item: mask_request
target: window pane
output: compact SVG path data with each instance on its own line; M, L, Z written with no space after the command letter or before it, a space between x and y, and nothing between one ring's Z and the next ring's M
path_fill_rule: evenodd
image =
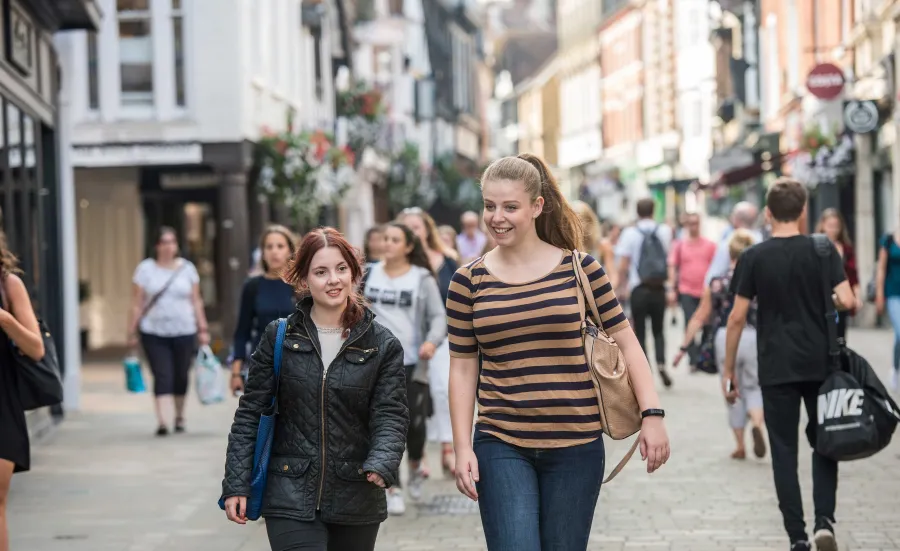
M183 106L186 104L185 95L184 60L183 33L183 21L181 17L173 17L174 52L175 58L175 91L176 105Z
M88 96L90 109L99 109L99 103L98 68L98 61L97 38L96 33L88 32L87 36L88 46L88 80L89 94Z
M8 135L7 140L9 156L8 159L10 167L16 168L21 166L21 111L12 103L7 101L6 106L7 129Z
M149 0L117 0L117 10L121 12L122 11L144 11L149 10Z
M180 10L182 6L181 5L181 0L172 0L172 9L175 10Z
M151 28L149 20L119 21L120 49L120 63L122 98L122 105L151 104L153 100L153 66Z

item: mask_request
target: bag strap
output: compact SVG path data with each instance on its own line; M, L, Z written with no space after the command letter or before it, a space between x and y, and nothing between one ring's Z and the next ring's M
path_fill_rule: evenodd
M575 274L576 283L579 290L577 293L578 297L579 309L581 312L583 322L587 316L587 312L585 308L586 301L595 324L601 332L606 333L602 325L602 321L593 296L593 293L588 291L591 289L590 282L581 265L582 257L578 250L572 250L572 256L573 270Z
M279 388L283 344L286 332L287 322L286 318L280 318L278 322L278 326L275 345L273 367L275 381L272 402L273 414L278 414L278 404L277 400Z
M186 260L182 259L182 263L170 277L159 291L152 296L142 310L140 315L138 318L138 324L142 320L158 301L161 297L170 287L174 281L185 267L189 264Z
M819 264L823 294L828 341L829 366L834 370L840 369L840 348L841 344L837 335L837 313L832 296L831 279L829 259L833 246L827 236L823 234L813 234L811 239L815 252L819 259Z
M581 265L582 255L576 250L572 250L572 256L573 267L575 274L576 281L579 289L577 293L579 306L583 323L587 314L585 307L585 300L588 303L591 314L594 318L595 323L598 330L608 337L608 335L603 327L601 318L592 293L588 294L587 290L590 289L590 282ZM609 482L619 474L630 460L639 446L640 438L635 438L629 450L613 469L603 482L604 485Z
M640 438L636 436L629 450L605 479L602 484L607 484L621 472L632 457L639 446Z

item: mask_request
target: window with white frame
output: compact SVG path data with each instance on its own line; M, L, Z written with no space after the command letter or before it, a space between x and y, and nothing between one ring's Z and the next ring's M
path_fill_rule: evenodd
M153 46L150 4L150 0L117 0L117 7L119 38L121 99L122 106L149 106L153 104Z
M177 107L184 107L186 104L185 80L184 41L184 18L183 13L182 0L172 0L171 11L173 38L174 63L175 103Z

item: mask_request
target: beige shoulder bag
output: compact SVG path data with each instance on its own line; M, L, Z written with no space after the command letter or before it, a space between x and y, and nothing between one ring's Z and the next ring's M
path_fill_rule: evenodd
M605 332L592 292L590 282L581 265L582 255L575 249L572 259L576 282L579 307L582 317L581 332L585 358L590 370L598 400L603 432L614 440L621 440L629 437L640 431L642 422L641 411L630 380L624 356L614 339ZM612 480L624 467L637 449L639 442L636 438L629 451L604 481L604 484ZM589 306L591 315L586 314L585 301Z

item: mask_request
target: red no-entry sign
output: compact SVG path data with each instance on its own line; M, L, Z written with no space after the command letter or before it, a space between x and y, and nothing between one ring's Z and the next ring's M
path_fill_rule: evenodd
M842 93L845 80L842 69L830 63L824 63L818 65L812 69L807 78L807 88L812 95L823 100L829 100L834 99Z

